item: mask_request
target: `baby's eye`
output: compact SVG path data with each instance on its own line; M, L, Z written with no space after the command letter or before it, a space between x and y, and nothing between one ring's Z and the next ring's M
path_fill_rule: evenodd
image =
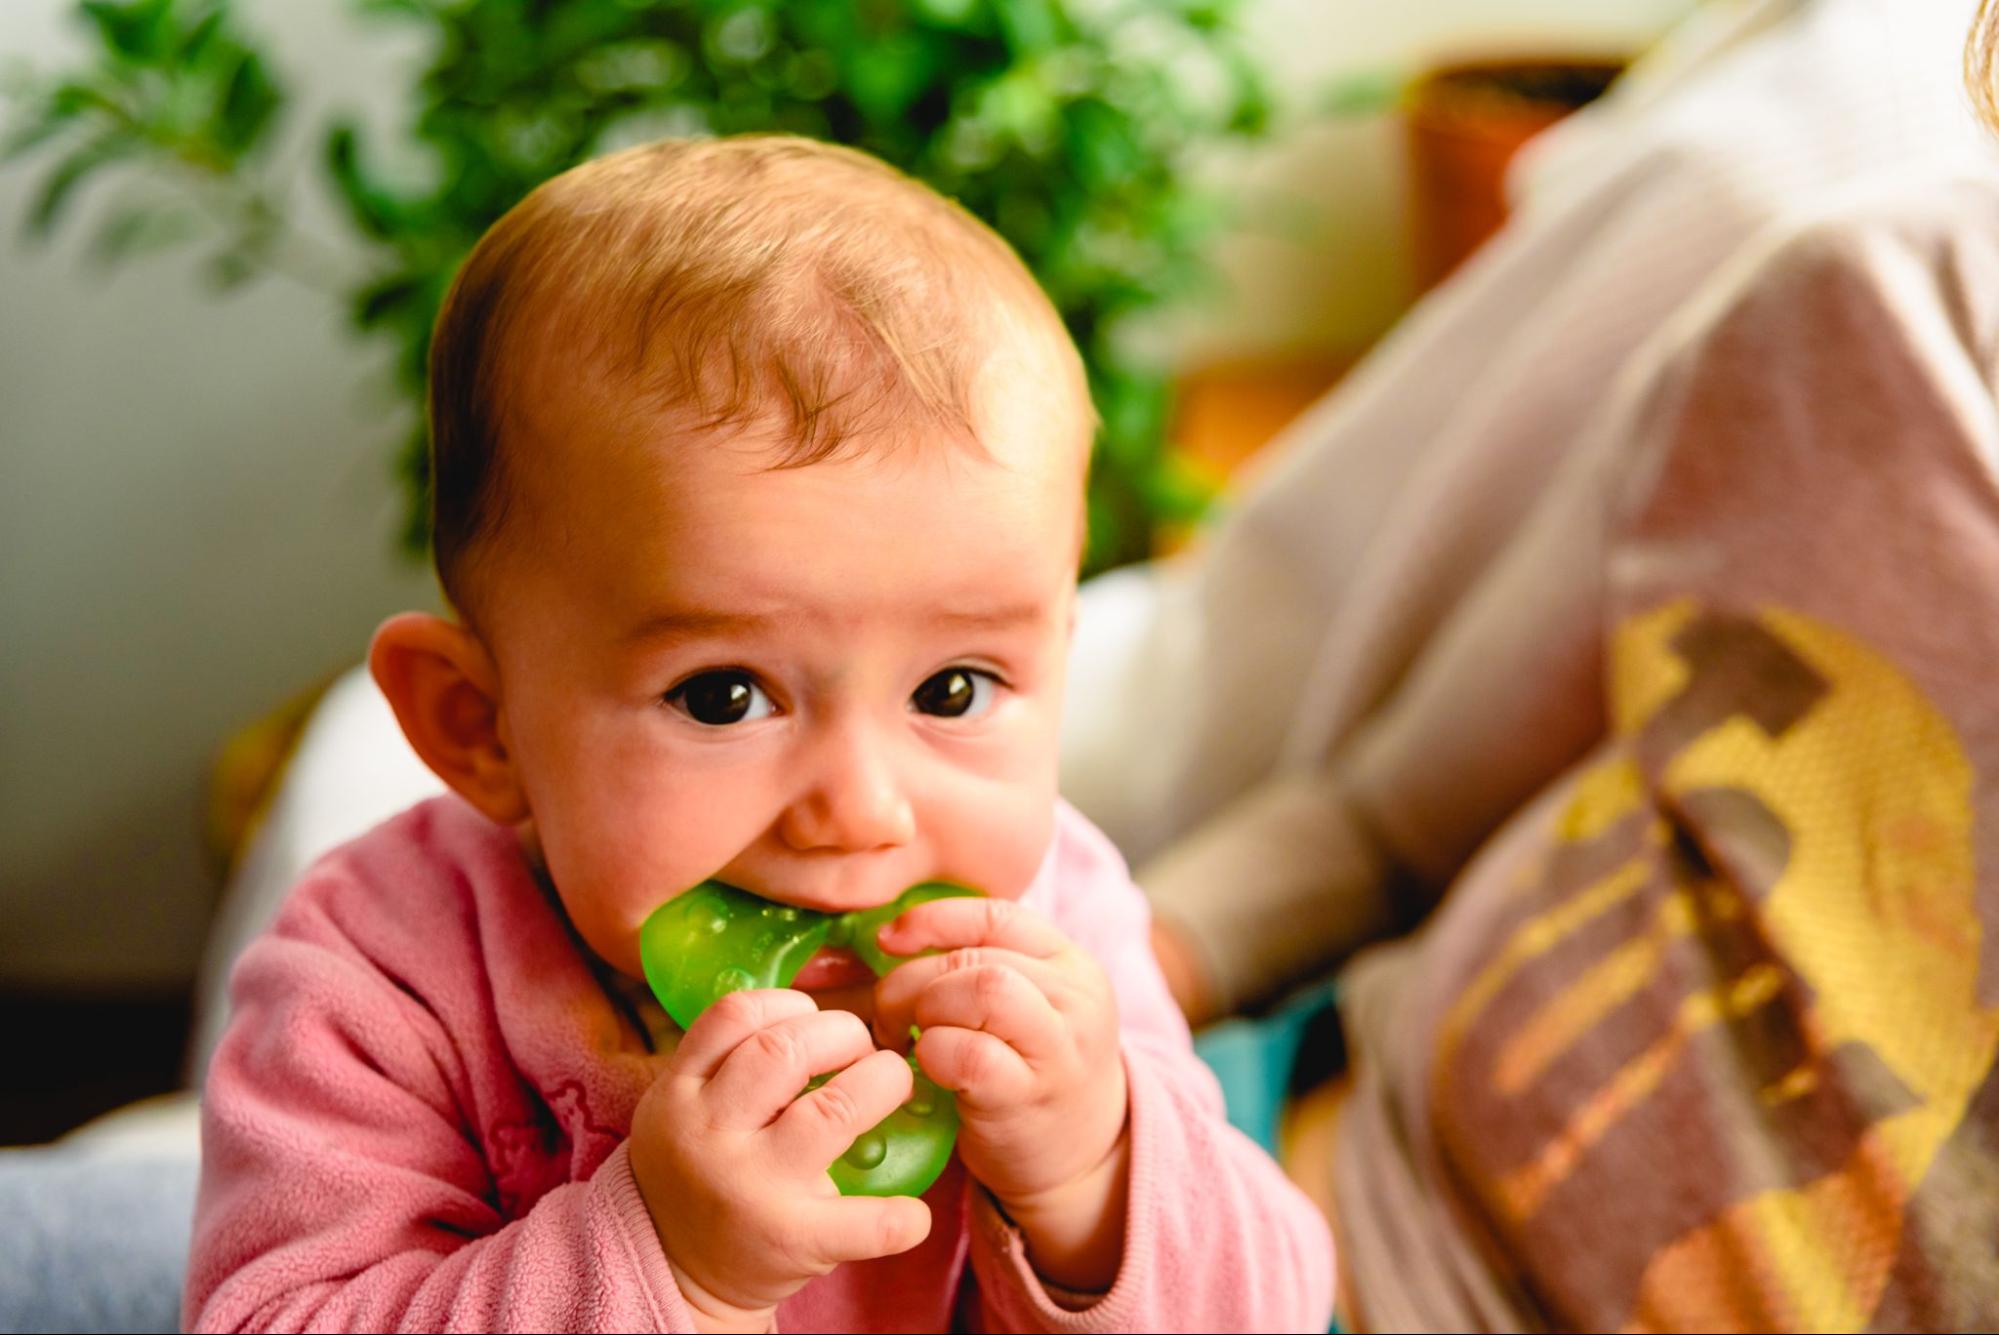
M775 710L772 702L750 673L741 670L729 669L701 673L673 688L664 698L669 704L702 725L720 727L766 717Z
M920 685L912 695L911 704L918 712L939 717L970 717L982 714L991 707L997 683L992 674L973 668L953 667L934 674Z

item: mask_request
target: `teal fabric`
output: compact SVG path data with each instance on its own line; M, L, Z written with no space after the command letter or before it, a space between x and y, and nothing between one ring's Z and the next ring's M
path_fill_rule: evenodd
M1214 1072L1222 1085L1229 1122L1274 1155L1277 1149L1277 1129L1302 1040L1312 1022L1335 1004L1335 987L1330 980L1304 989L1263 1017L1228 1019L1199 1031L1194 1040L1195 1051Z

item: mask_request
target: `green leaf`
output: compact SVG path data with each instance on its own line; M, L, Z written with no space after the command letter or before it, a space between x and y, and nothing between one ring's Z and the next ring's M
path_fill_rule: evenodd
M359 329L370 329L409 309L421 294L424 283L421 275L395 274L363 286L352 299L350 315L353 323Z
M748 66L761 59L770 51L775 38L775 23L770 13L759 4L730 5L708 25L703 35L703 51L710 61L721 67Z
M1016 61L1024 60L1058 45L1061 33L1055 7L1050 0L992 0L994 13L1004 41Z
M693 62L686 49L671 41L647 39L601 44L583 54L572 66L577 82L591 93L602 96L624 93L639 94L654 102L668 94L686 78Z
M75 150L53 169L37 194L27 218L27 231L35 239L46 239L56 223L72 201L77 188L97 170L120 159L132 156L140 147L137 141L122 133L111 133L99 137Z
M860 47L849 55L845 71L847 92L866 119L883 126L900 120L930 82L931 71L927 49L903 33L874 44Z
M1224 3L1202 2L1184 4L1181 8L1181 17L1193 28L1200 31L1212 31L1226 26L1232 16L1233 5Z
M1094 191L1115 190L1141 172L1148 163L1148 156L1135 135L1132 122L1107 104L1094 98L1075 103L1069 110L1067 124L1072 160L1085 188Z
M11 130L4 141L0 143L0 163L9 162L26 156L55 138L76 128L75 118L45 115L39 119L25 121Z
M184 65L194 65L202 62L211 48L223 34L227 15L224 10L217 9L200 18L183 32L177 43L178 60Z
M437 6L429 0L358 0L357 7L363 14L376 14L395 17L428 19L436 17Z
M342 123L335 126L328 134L325 162L351 218L366 235L377 240L391 240L401 229L399 211L393 198L370 181L360 163L357 132L351 124Z
M173 0L134 0L130 3L116 3L111 0L83 0L78 10L96 26L104 45L116 55L136 64L153 63L173 50L172 40Z
M48 97L46 105L48 114L65 118L75 118L90 110L115 114L118 110L115 100L101 88L82 80L69 80L58 85Z
M913 0L912 8L917 16L932 25L945 28L972 31L983 28L989 19L983 0Z
M105 109L108 104L104 95L94 87L79 81L65 81L38 96L23 97L27 112L0 142L0 162L11 161L25 156L67 132L80 129L88 124L91 112Z
M229 76L214 128L215 138L231 158L241 157L254 147L271 123L281 104L281 94L272 81L262 58L253 52L245 51Z

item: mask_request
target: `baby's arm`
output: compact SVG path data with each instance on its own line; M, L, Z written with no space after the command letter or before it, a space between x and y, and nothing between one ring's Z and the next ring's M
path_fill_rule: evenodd
M290 1329L693 1330L621 1145L588 1181L555 1186L517 1220L503 1214L492 1172L466 1128L472 1085L455 1041L409 980L393 978L347 938L322 902L298 895L276 931L249 948L233 979L237 1015L214 1061L204 1100L204 1169L183 1317L187 1329Z
M1225 1123L1219 1086L1191 1050L1189 1034L1149 953L1147 907L1110 843L1066 806L1060 818L1062 846L1052 916L1061 928L1105 967L1116 993L1129 1091L1129 1180L1121 1266L1108 1293L1080 1310L1055 1300L1033 1274L1020 1233L982 1196L974 1208L972 1259L989 1330L1324 1330L1331 1315L1333 1275L1332 1242L1324 1220L1265 1153Z

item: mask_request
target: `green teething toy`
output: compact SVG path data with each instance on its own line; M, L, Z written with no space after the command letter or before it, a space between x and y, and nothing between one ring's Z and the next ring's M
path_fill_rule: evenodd
M915 885L887 905L836 915L776 904L712 879L664 903L650 915L640 930L640 954L647 982L670 1017L685 1030L715 1000L736 990L787 987L816 951L827 945L847 947L880 977L900 961L878 947L878 930L913 905L937 899L976 895L971 889L937 881ZM958 1123L953 1097L921 1073L911 1058L914 1087L907 1102L858 1139L828 1171L842 1195L921 1195L941 1174L951 1155ZM818 1077L807 1088L815 1088L828 1077Z

